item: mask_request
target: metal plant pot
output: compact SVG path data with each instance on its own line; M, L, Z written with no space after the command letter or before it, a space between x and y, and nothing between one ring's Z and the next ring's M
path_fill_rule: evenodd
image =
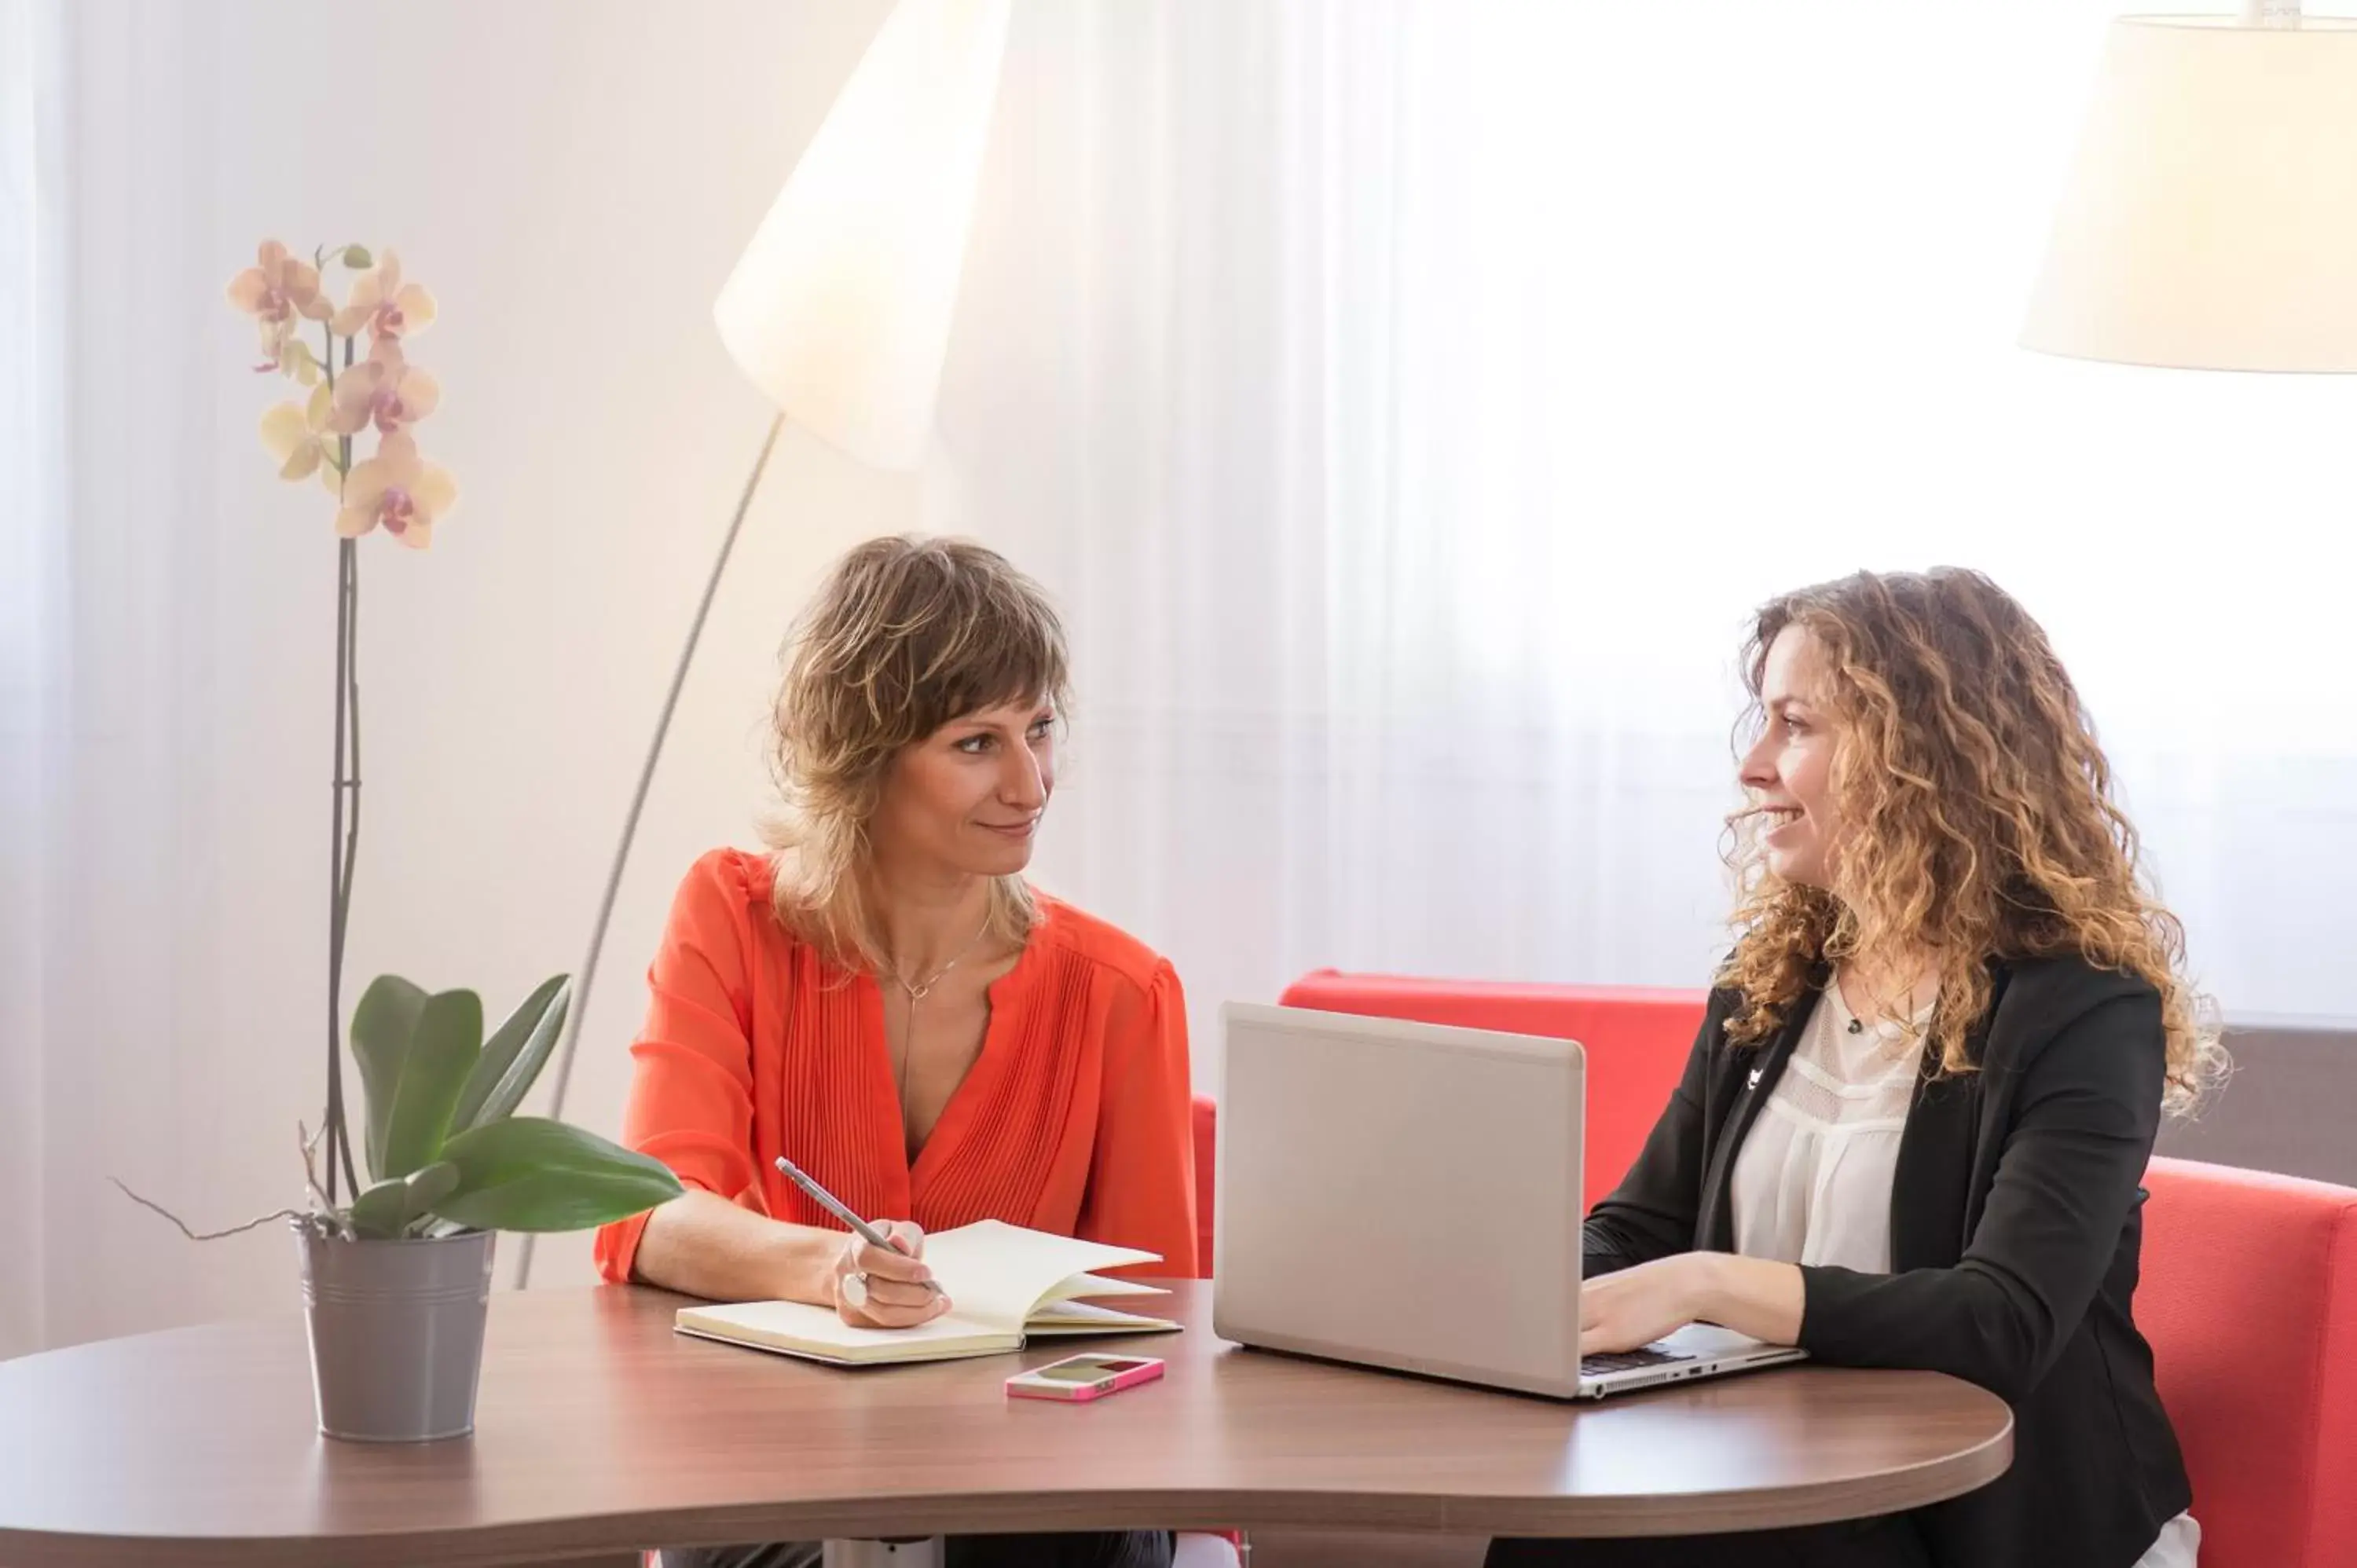
M417 1442L463 1435L472 1431L487 1315L495 1232L472 1231L430 1240L345 1240L309 1219L297 1219L297 1230L319 1432L330 1437L369 1442Z

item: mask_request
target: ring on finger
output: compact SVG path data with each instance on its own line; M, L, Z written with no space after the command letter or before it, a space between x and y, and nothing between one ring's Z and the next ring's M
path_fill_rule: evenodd
M855 1272L844 1277L839 1287L842 1299L848 1305L856 1308L865 1307L869 1300L868 1277L865 1272Z

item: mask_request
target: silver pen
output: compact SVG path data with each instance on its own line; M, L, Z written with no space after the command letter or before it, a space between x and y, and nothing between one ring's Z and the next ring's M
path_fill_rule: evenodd
M844 1222L870 1244L881 1249L907 1255L906 1250L849 1208L823 1186L781 1155L775 1161L776 1167L816 1202ZM927 1280L926 1285L937 1294L940 1289L937 1282Z

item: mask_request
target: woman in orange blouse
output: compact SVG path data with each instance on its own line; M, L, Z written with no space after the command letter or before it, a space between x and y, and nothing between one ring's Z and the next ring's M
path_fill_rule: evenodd
M603 1273L721 1299L788 1298L833 1307L851 1324L911 1326L950 1309L922 1264L923 1232L990 1219L1158 1252L1165 1273L1194 1273L1189 1075L1182 995L1170 964L1114 927L1031 890L1021 878L1054 785L1054 732L1067 682L1063 632L1039 590L993 552L960 542L883 539L858 547L839 564L794 634L777 709L775 760L789 808L766 856L721 849L701 858L681 886L650 975L651 1012L636 1045L624 1143L667 1163L689 1190L649 1214L601 1230L596 1252ZM953 1540L950 1563L1168 1564L1170 1535L1128 1534ZM899 1252L862 1243L775 1170L782 1153L860 1213L890 1224ZM816 1546L791 1544L666 1554L666 1563L747 1568L816 1561Z

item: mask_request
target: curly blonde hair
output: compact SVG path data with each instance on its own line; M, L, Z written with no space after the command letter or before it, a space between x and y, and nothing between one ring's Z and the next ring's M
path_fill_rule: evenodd
M2207 1003L2185 979L2182 925L2145 886L2137 831L2113 800L2110 768L2076 692L2040 628L2014 599L1978 572L1943 568L1923 574L1860 574L1783 596L1759 611L1745 653L1751 733L1764 721L1761 693L1769 649L1787 628L1800 627L1816 645L1826 685L1816 698L1838 721L1831 788L1846 835L1841 896L1783 880L1767 867L1756 812L1730 817L1727 859L1737 876L1738 940L1718 978L1742 998L1727 1029L1730 1041L1753 1044L1774 1033L1824 963L1926 950L1937 957L1941 978L1929 1043L1943 1073L1972 1072L1967 1036L1990 1004L1988 961L2068 956L2145 980L2159 992L2166 1034L2167 1109L2187 1112L2227 1065Z
M1068 650L1062 624L1040 588L994 551L965 541L894 536L863 542L840 560L788 638L774 714L773 771L785 808L766 830L774 872L772 903L780 920L841 968L877 971L886 965L864 875L871 847L868 832L892 757L952 721L982 709L1043 699L1061 713L1068 689ZM1033 897L1021 876L993 879L988 929L1019 946L1038 917Z

